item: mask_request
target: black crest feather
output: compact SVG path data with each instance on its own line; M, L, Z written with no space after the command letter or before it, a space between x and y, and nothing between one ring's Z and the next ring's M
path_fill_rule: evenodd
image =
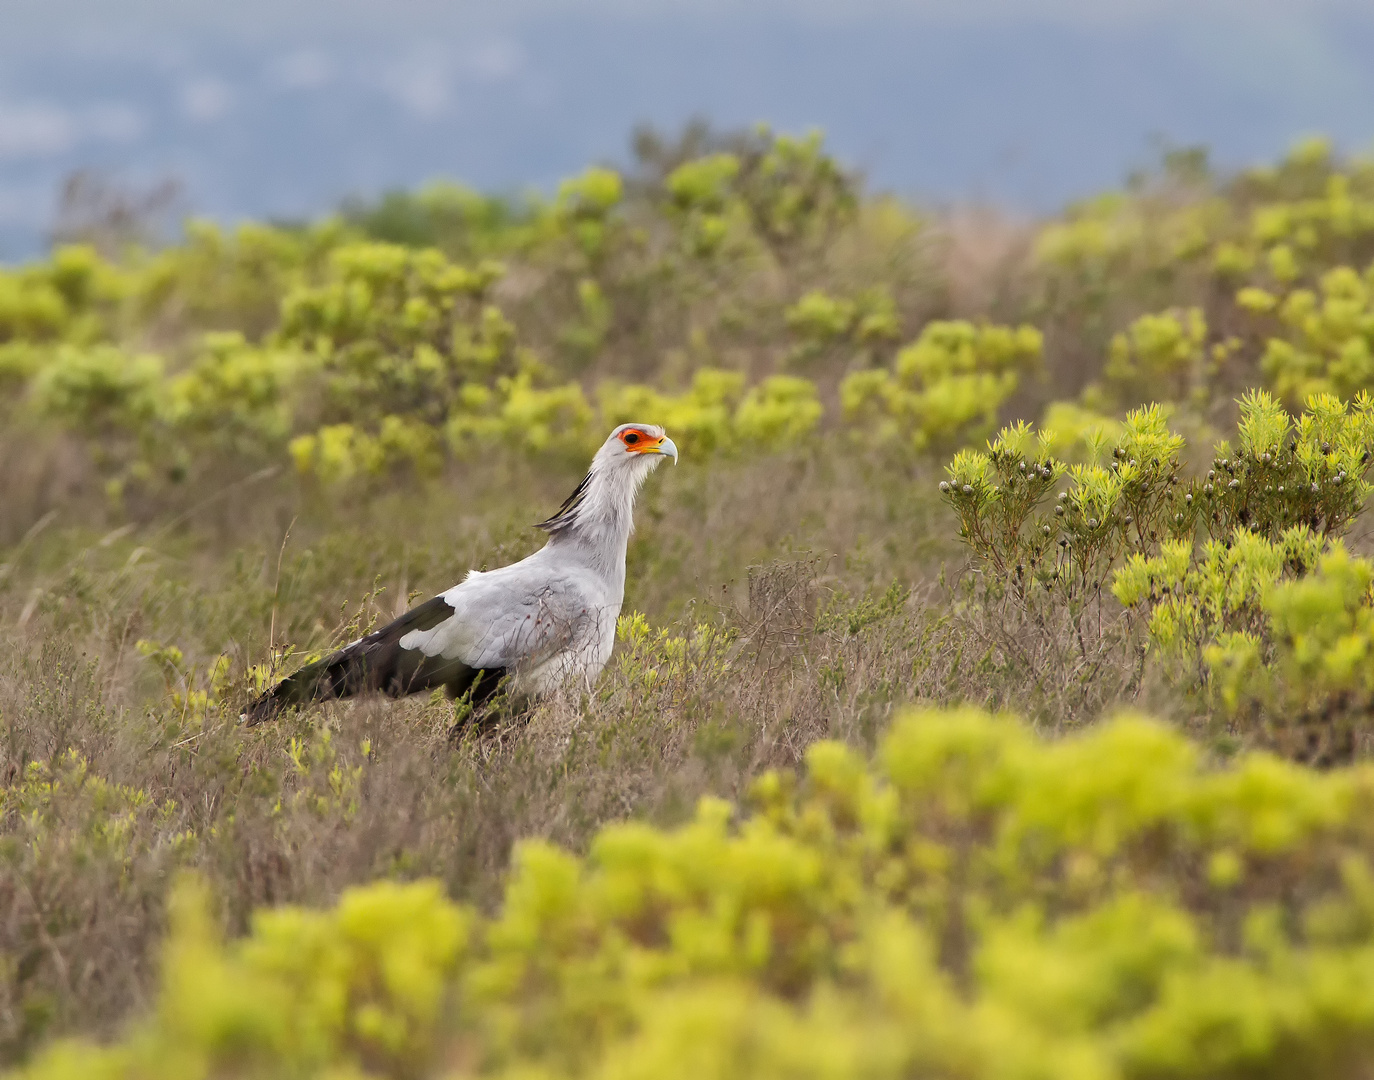
M551 517L535 525L535 527L550 533L555 533L567 527L571 524L576 511L584 502L593 475L589 471L576 488Z

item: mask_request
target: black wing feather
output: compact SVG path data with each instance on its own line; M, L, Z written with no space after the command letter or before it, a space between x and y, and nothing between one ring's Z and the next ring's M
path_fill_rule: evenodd
M455 659L425 655L421 650L402 648L400 642L409 632L430 630L455 614L441 594L410 610L391 623L324 658L301 668L250 704L244 715L250 725L269 720L291 706L379 691L393 698L442 687L452 699L471 691L474 705L481 704L494 693L504 671L474 668Z

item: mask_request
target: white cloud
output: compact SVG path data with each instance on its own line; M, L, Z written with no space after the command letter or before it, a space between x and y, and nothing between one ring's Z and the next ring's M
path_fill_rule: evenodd
M328 83L334 76L334 66L328 56L318 50L302 49L287 54L281 57L272 65L270 73L273 80L282 86L293 89L313 89Z
M68 108L49 102L17 103L0 100L0 160L44 159L62 156L89 142L130 143L145 134L147 122L140 112L123 103L108 102L82 108Z
M452 66L446 57L432 52L414 54L407 60L392 66L383 78L383 85L392 96L411 112L422 119L433 119L448 111L453 101L453 81Z
M70 112L56 105L42 102L22 104L0 102L0 159L44 158L61 154L71 149L78 140L78 124Z
M181 108L184 115L197 122L209 122L221 118L232 109L234 102L234 91L225 81L212 77L200 77L184 85L181 92Z

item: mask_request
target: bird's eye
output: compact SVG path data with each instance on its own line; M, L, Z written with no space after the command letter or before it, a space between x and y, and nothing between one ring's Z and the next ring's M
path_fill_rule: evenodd
M623 441L628 445L634 445L639 441L640 437L638 433L632 431L627 433L623 437Z

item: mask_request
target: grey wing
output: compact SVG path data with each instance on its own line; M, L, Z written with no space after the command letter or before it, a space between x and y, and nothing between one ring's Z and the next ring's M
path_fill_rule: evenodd
M431 629L411 632L401 643L406 648L417 649L430 656L442 656L479 669L529 670L564 654L575 653L600 636L605 604L596 594L595 581L584 581L581 574L569 574L551 578L545 575L493 572L474 575L442 596L454 610L453 616Z

